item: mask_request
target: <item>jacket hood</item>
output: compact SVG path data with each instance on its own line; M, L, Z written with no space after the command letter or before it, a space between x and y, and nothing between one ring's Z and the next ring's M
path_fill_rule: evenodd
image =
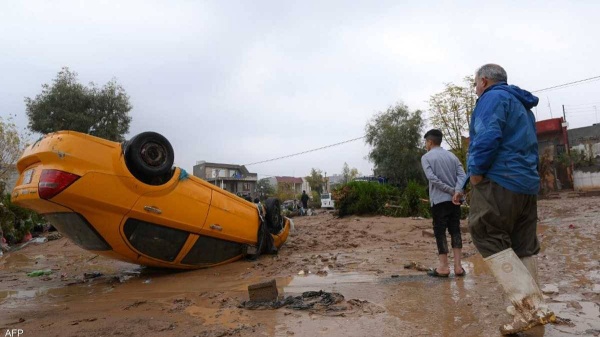
M505 82L501 82L496 84L488 89L493 90L502 90L506 91L510 93L514 96L523 104L525 108L529 110L534 107L538 105L539 98L527 91L522 89L517 86L513 85L509 85Z

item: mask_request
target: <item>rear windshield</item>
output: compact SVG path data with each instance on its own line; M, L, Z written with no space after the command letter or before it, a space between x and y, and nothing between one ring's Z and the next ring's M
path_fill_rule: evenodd
M45 219L57 229L62 234L71 239L74 243L83 248L88 250L97 251L111 250L112 249L106 241L102 238L88 221L80 214L72 212L67 212L63 213L49 213L44 215Z

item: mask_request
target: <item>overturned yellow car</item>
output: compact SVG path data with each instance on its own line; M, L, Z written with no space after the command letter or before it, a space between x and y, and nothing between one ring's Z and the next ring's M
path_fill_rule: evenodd
M250 202L189 174L184 170L174 166L174 151L167 139L156 132L144 132L123 143L119 143L72 131L59 131L45 136L26 149L17 164L20 176L11 196L13 203L40 213L60 232L83 248L105 256L147 266L186 269L202 268L234 261L245 256L256 257L260 254L274 252L285 243L290 231L291 220L282 216L279 200L272 198L266 200L265 204Z

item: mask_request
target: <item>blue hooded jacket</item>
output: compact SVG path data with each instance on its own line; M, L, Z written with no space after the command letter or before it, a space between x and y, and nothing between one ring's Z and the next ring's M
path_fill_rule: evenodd
M487 89L479 98L471 118L469 151L467 163L469 175L482 175L511 191L524 194L538 194L540 183L538 171L538 146L535 125L535 118L530 109L538 104L539 99L531 93L513 85L509 85L505 82L498 82Z

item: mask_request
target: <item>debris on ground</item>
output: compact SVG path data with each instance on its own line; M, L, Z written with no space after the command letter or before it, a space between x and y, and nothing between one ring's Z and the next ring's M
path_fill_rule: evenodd
M47 235L47 240L50 241L57 240L61 238L62 237L61 233L57 232L51 232L51 233Z
M278 298L278 292L275 279L272 280L255 284L248 285L248 292L250 301L255 302L261 302L276 301Z
M104 275L100 272L96 271L92 272L88 272L84 273L84 279L88 280L89 279L97 278Z
M44 243L48 241L49 240L45 237L37 237L33 239L30 241L33 243Z
M554 294L559 293L559 290L557 286L552 284L547 284L543 286L541 290L543 294Z
M422 264L415 261L412 261L404 265L404 268L407 269L414 269L420 271L429 271L430 269Z
M48 275L52 274L52 271L48 269L44 270L36 270L26 274L28 275L26 276L31 277L37 277L41 276Z
M422 236L427 237L435 237L433 230L425 229L427 230L422 230Z
M280 300L264 302L248 301L242 302L238 307L253 310L275 309L284 308L297 310L308 311L314 314L322 314L328 316L345 316L352 313L364 313L373 314L385 312L385 309L369 302L356 299L345 301L344 296L338 293L334 293L326 292L322 291L308 291L299 296L289 296L284 299Z

